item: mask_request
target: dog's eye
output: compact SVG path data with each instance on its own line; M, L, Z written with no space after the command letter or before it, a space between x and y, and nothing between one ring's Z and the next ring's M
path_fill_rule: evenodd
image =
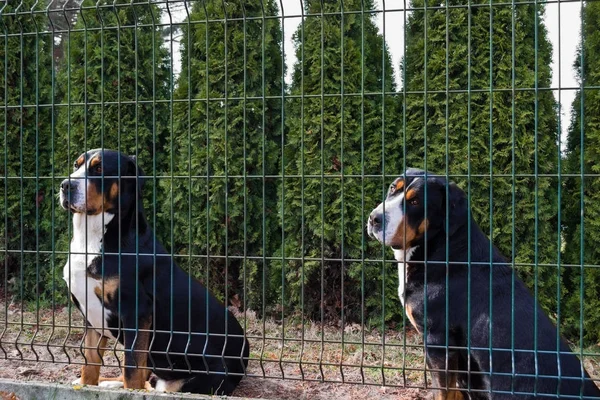
M102 167L99 165L95 167L94 170L96 173L101 174L102 172Z
M417 199L413 199L409 201L409 204L414 206L419 205L419 200Z

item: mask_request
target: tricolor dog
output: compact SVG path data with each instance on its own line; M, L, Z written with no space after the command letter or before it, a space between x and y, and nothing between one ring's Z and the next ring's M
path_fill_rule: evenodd
M146 220L142 198L142 173L133 158L116 151L98 149L85 152L76 160L73 173L60 186L60 205L72 213L73 230L68 260L63 275L71 293L73 302L88 321L84 339L86 364L82 368L79 383L88 385L123 386L127 388L148 388L148 377L152 370L158 378L154 389L161 391L178 391L211 394L230 394L244 375L248 360L249 346L239 322L204 286L181 269L157 240ZM100 366L108 338L114 338L124 345L123 375L119 378L105 379L99 377Z
M500 399L554 397L600 398L600 392L566 342L558 336L556 328L512 269L507 259L496 249L469 214L465 193L455 184L419 169L409 169L391 184L385 201L371 212L367 226L369 235L393 249L398 265L400 281L399 296L410 322L424 338L427 364L433 379L433 397L437 399Z

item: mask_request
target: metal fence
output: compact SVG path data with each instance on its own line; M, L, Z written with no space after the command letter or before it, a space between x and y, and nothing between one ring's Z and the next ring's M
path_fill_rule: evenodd
M457 260L470 268L466 290L487 286L489 318L492 322L497 289L491 267L487 282L471 282L471 268L506 266L512 268L512 286L511 325L518 325L520 299L514 300L514 281L524 280L541 309L552 320L552 335L564 337L593 379L600 377L600 303L598 299L600 221L596 43L600 6L597 2L546 1L238 0L171 1L5 0L0 3L0 110L2 154L0 164L0 258L2 274L0 354L14 366L26 361L68 364L123 366L123 346L110 342L105 360L89 360L84 321L68 290L69 244L77 237L74 215L60 207L61 182L81 166L80 154L95 148L116 149L134 158L140 169L134 173L148 223L166 250L162 255L138 249L131 254L119 247L116 256L135 255L133 282L139 277L141 257L154 257L154 292L170 282L157 278L157 259L172 260L212 292L240 323L250 344L249 364L239 373L243 376L420 388L439 387L426 373L427 329L414 329L414 315L399 302L398 278L406 273L388 248L368 236L365 227L371 213L385 198L390 184L410 166L455 183L465 192L468 215L509 261L492 260L493 246L487 244L488 260L470 259L476 245L469 229L465 258L453 259L455 250L447 246L441 266L449 272ZM425 307L424 324L454 319L448 288L443 312ZM97 176L121 180L128 174L120 165L112 174L106 157ZM446 328L446 371L452 346L472 352L474 344L452 345ZM171 329L164 332L174 338L173 315L179 315L172 303L157 312L171 314ZM185 318L213 318L189 304ZM535 318L533 351L538 357L537 332L547 333ZM111 207L108 182L97 189L106 194L101 207ZM450 243L450 218L443 217L446 234L438 243ZM424 204L435 201L431 186L425 186ZM139 322L134 334L157 331ZM514 395L517 376L514 360L510 375ZM171 365L166 370L189 372L192 367ZM93 257L113 255L84 247ZM171 298L179 296L171 274ZM105 291L104 265L97 271ZM423 268L436 268L426 254ZM544 381L536 363L535 382ZM516 352L514 328L509 351ZM489 338L489 358L496 349ZM557 340L554 354L564 351ZM428 207L424 217L436 217ZM189 357L188 350L172 353Z

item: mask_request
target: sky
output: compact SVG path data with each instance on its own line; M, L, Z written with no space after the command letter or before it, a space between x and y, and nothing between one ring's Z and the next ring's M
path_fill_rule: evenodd
M562 104L561 113L562 144L563 148L570 119L570 107L576 93L578 83L572 66L575 60L581 24L580 17L581 3L577 2L557 2L546 4L545 23L548 30L548 36L553 46L553 60L552 67L553 75L552 86L555 97ZM375 0L376 9L382 11L376 14L376 23L380 31L385 37L391 55L397 84L401 82L399 67L403 55L404 41L404 12L405 0ZM287 66L287 73L286 82L290 82L294 64L296 60L292 37L301 21L301 14L302 0L276 0L282 15L289 17L284 19L285 55ZM180 69L180 62L178 46L174 47L174 63L176 74ZM179 22L185 18L185 12L174 16L174 22ZM385 3L386 13L382 12ZM385 33L384 30L384 14L385 16Z

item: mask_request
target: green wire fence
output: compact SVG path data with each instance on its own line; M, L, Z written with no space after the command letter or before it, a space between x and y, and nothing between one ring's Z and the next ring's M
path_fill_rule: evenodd
M238 318L252 347L246 376L429 388L422 335L412 328L398 298L398 266L390 250L366 235L365 226L370 213L385 197L389 184L409 166L424 169L454 181L466 192L470 215L503 253L594 378L600 377L600 250L600 132L598 121L600 53L597 46L600 2L564 1L234 0L152 1L4 0L0 2L0 144L0 263L1 267L0 356L6 360L82 364L84 322L72 303L62 275L72 237L71 217L57 202L60 187L81 152L101 147L134 155L144 174L144 204L150 224L177 264L204 284ZM116 343L107 365L121 366Z

